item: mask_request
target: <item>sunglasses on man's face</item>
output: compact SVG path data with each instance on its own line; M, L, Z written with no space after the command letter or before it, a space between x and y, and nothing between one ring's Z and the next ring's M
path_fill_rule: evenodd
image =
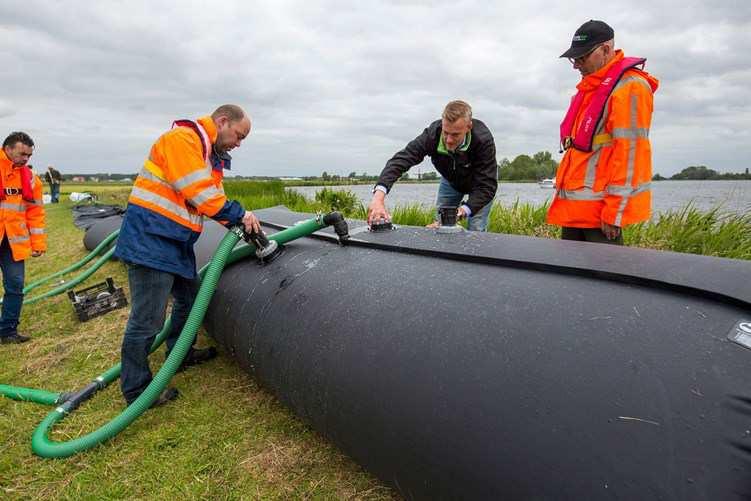
M570 58L572 57L567 58L571 63L572 64L581 64L585 62L587 58L588 58L598 49L604 45L605 44L599 44L593 47L593 48L583 55L575 58Z

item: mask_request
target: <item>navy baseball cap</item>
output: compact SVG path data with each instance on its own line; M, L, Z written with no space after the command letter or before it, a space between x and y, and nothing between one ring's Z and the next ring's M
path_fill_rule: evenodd
M571 47L559 57L572 58L577 58L586 54L598 44L605 42L614 38L614 31L609 25L602 21L596 20L590 20L578 28L573 37Z

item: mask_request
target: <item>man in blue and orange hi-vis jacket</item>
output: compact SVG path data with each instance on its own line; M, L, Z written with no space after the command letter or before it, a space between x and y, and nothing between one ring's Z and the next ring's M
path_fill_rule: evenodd
M45 215L42 203L42 183L27 164L33 152L34 142L25 132L14 132L4 140L0 158L0 266L2 270L4 290L2 313L0 320L0 344L23 343L31 339L17 332L23 300L23 290L25 274L25 258L41 256L46 250Z
M149 349L164 322L168 298L172 295L171 331L166 341L168 353L174 346L190 312L198 290L195 257L193 247L201 232L203 215L228 225L242 223L248 231L261 231L257 218L238 203L227 199L222 186L223 169L230 169L230 150L239 146L250 133L251 120L238 105L222 105L211 114L195 121L179 120L155 142L133 187L117 244L115 255L127 264L132 306L121 349L121 390L128 405L141 394L152 380L148 359ZM216 357L216 350L212 347L205 349L191 348L183 362L183 368ZM178 396L178 391L171 387L164 390L153 405L160 405Z
M561 127L561 145L565 152L556 174L556 194L548 210L547 223L562 226L562 239L623 244L622 227L648 220L651 212L651 150L649 136L653 107L653 95L658 87L658 80L643 70L645 58L625 57L621 50L614 50L614 30L603 21L589 20L575 32L570 48L561 56L569 59L573 66L582 76Z

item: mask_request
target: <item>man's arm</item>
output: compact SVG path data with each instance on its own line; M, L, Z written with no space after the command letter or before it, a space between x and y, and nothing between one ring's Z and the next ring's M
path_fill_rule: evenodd
M379 179L373 192L373 196L369 205L367 219L368 223L371 224L381 219L390 220L390 215L386 209L385 204L385 196L390 190L394 183L406 172L413 166L418 164L423 161L428 152L429 133L427 127L424 132L413 140L409 142L405 148L394 155L386 164L380 175Z
M497 189L497 168L496 151L492 135L489 140L484 144L478 152L478 160L477 167L473 166L473 172L472 185L467 204L470 211L470 215L475 213L484 207L494 199Z
M41 256L47 249L45 227L45 212L43 207L42 192L42 182L38 175L33 175L33 192L34 202L25 202L26 206L25 216L27 226L29 230L32 253L33 257Z
M386 164L380 175L377 185L385 188L387 194L395 182L406 172L412 167L422 162L428 153L429 132L427 127L423 133L408 143L404 149L396 153Z

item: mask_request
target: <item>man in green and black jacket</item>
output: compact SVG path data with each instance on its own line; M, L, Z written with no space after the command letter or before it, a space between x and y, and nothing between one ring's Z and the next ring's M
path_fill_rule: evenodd
M469 231L485 231L490 210L497 188L497 166L494 140L490 131L482 121L472 118L472 110L468 103L456 100L447 104L441 118L429 125L422 134L410 142L405 148L394 155L386 164L373 191L373 195L368 210L368 223L373 224L381 220L390 221L390 216L385 207L385 197L397 179L412 167L422 162L429 155L433 164L442 177L438 192L436 206L451 205L457 207L457 219L469 217Z

